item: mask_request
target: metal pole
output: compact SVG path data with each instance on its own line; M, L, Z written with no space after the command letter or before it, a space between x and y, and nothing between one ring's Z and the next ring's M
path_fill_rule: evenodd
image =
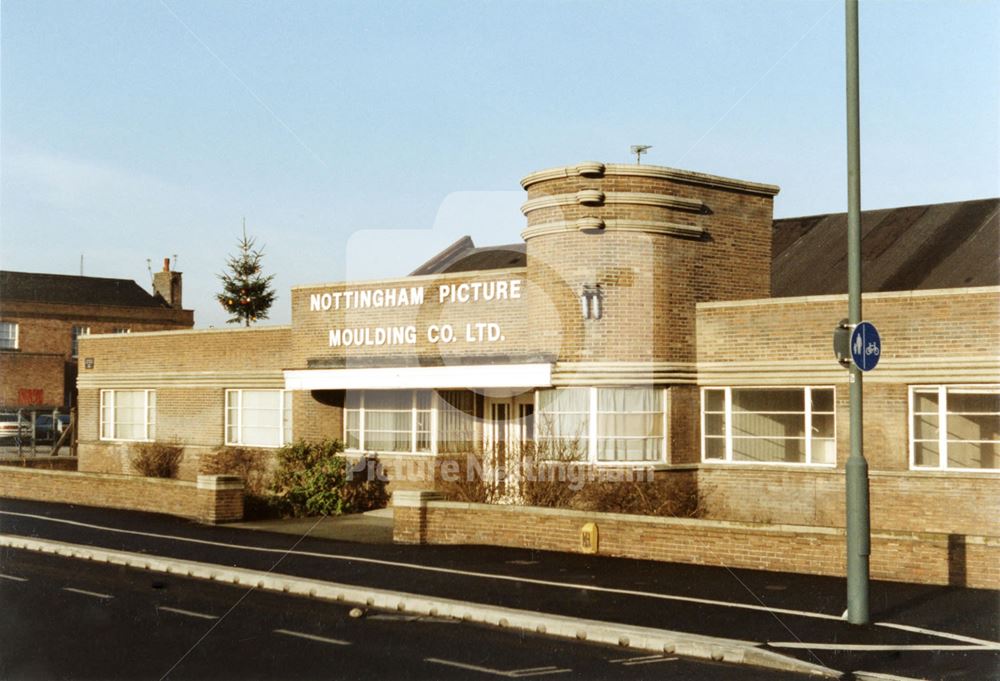
M853 624L868 624L870 620L869 609L869 578L870 532L868 466L863 453L863 405L862 372L853 362L850 367L850 455L845 465L846 491L847 574L848 621ZM858 0L846 0L846 47L848 190L848 266L849 324L853 328L862 321L861 278L860 162L858 11Z

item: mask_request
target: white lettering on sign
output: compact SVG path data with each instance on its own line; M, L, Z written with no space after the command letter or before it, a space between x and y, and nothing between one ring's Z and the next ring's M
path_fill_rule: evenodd
M441 304L453 302L463 303L485 301L519 299L521 292L521 280L502 280L495 281L449 284L443 284L438 286L438 299Z
M329 334L329 347L361 346L410 345L416 344L417 338L416 326L411 326L349 328L343 329L330 329Z
M352 290L310 294L310 311L323 311L345 309L357 309L410 306L423 304L425 293L424 287L401 287L399 288Z
M315 312L402 307L423 305L425 301L425 286L415 286L333 291L309 294L309 310ZM516 300L522 297L521 279L440 284L438 287L436 303L442 305ZM419 334L415 325L329 329L328 342L330 347L415 345ZM495 322L473 322L465 324L464 335L459 335L451 324L430 324L425 329L427 342L433 344L446 344L462 341L469 343L492 343L505 341L500 324Z

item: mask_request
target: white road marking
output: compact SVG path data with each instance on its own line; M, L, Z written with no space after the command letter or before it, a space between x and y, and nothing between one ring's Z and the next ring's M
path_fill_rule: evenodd
M218 619L218 617L214 615L202 613L165 606L158 606L159 610L165 611L197 618L213 620Z
M652 655L647 655L643 656L613 659L609 660L609 662L614 664L635 661L657 659L664 657L660 654L654 654Z
M870 672L858 670L851 673L857 681L927 681L927 678L922 678L906 677L884 673L874 672Z
M116 528L39 515L9 511L0 511L0 515L16 516L110 532L234 549L280 554L284 556L293 555L351 562L373 564L432 572L569 589L643 597L663 600L733 608L835 621L844 621L841 616L791 609L777 608L747 603L740 603L633 590L604 587L588 584L571 583L453 569L350 555L288 550L236 544ZM1000 642L981 640L937 630L916 628L894 623L875 623L880 626L902 629L961 641L978 642L987 646L1000 646Z
M104 599L111 599L114 597L112 595L96 592L89 591L70 587L62 587L62 590L70 592L89 596Z
M425 658L424 662L429 662L482 673L511 678L522 678L570 672L572 669L563 669L552 666L507 671L478 666L459 662L434 658Z
M649 664L662 662L675 661L680 658L674 657L661 657L656 659L643 660L639 661L626 662L621 666L632 666Z
M309 640L344 646L351 645L351 642L325 637L296 631L281 629L274 629L274 633L301 638Z
M651 655L627 658L622 658L608 661L614 664L620 664L623 666L632 666L650 664L678 660L679 658L675 656L670 657L660 654Z
M880 622L875 624L878 626L892 628L909 632L941 637L987 647L999 647L1000 643L993 641L982 639L951 633L902 624L886 622Z
M0 578L20 582L24 582L28 581L26 578L0 573Z
M1000 650L1000 646L962 645L910 644L856 644L834 643L790 642L767 642L768 646L776 648L787 648L802 649L858 651L904 651L908 650L943 651L991 651Z

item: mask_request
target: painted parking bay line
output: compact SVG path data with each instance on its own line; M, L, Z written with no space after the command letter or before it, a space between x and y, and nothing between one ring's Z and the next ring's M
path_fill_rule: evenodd
M570 672L573 670L566 668L558 668L554 666L550 666L507 671L489 668L460 662L435 658L425 658L425 662L448 666L492 675L510 678L523 678Z
M283 629L274 629L274 633L320 642L336 645L347 646L351 645L351 642L306 633Z
M20 582L24 582L28 581L26 578L0 573L0 579L5 579Z
M69 587L62 587L62 590L74 593L93 597L107 600L113 598L113 596L108 594L80 589Z
M165 606L158 606L158 610L174 613L197 618L213 620L218 619L218 617L214 615Z

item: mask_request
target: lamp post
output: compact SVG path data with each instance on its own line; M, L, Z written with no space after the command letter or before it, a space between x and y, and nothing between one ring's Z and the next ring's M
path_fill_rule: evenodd
M846 496L847 580L847 620L853 624L868 624L870 620L869 605L870 520L868 466L863 454L863 398L861 369L852 362L850 370L850 454L845 466ZM847 221L848 243L848 296L849 300L848 323L852 328L862 322L861 279L860 167L858 0L845 0L846 30L846 71L848 182L848 206Z

